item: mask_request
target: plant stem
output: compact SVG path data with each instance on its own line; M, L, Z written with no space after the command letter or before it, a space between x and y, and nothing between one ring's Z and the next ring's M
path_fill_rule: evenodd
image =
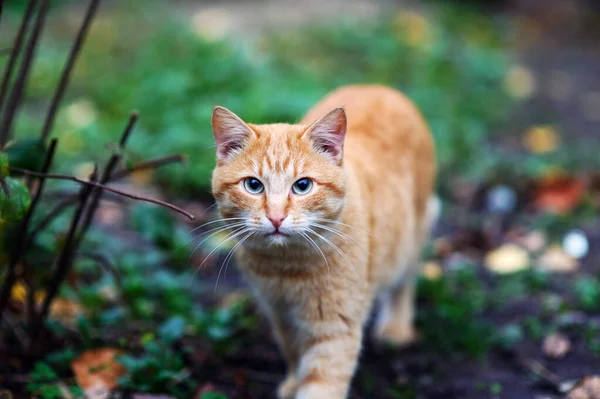
M122 196L163 206L173 210L187 217L191 220L195 220L195 216L188 212L176 206L166 202L150 198L132 194L92 181L85 181L72 176L57 174L41 173L15 167L9 167L10 170L22 173L30 176L64 180L70 180L81 184L98 187L104 190L106 190Z
M168 164L176 162L185 162L186 158L184 155L176 154L136 164L129 168L124 168L115 172L112 176L110 180L115 181L125 177L134 172L143 170L152 169Z
M15 243L11 252L7 275L5 278L4 284L0 293L0 316L2 315L9 301L12 289L17 277L17 264L21 257L29 224L34 211L39 201L44 188L45 176L41 177L38 188L32 200L30 207L20 223L17 231ZM42 169L42 175L49 170L56 148L57 140L55 139L50 143Z
M4 73L2 83L0 87L0 109L1 111L7 92L9 83L11 80L13 70L22 47L24 37L36 4L38 0L30 0L25 12L16 37L13 43L9 60ZM0 142L0 147L4 144Z
M14 84L8 101L8 105L3 116L2 122L0 125L0 147L3 147L9 140L11 132L12 123L17 110L20 104L28 76L31 68L31 64L35 54L36 47L43 29L50 4L50 0L40 0L42 1L33 29L26 46L25 53L18 75Z
M54 122L57 109L61 101L65 91L68 85L71 73L86 37L90 26L98 7L100 0L91 0L88 7L83 21L69 54L67 62L64 69L59 83L57 87L44 123L41 134L41 138L42 142L45 142L52 129Z

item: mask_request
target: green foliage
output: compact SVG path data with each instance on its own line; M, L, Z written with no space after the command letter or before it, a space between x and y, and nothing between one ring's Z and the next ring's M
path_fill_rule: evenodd
M65 393L57 383L59 379L59 377L55 370L48 364L44 362L37 362L29 375L28 390L37 397L40 397L44 399L61 399L65 397ZM76 385L63 385L63 388L67 390L73 397L82 397L84 392Z
M205 393L203 393L201 397L200 395L200 399L227 399L229 398L225 395L221 393L209 392Z
M150 335L146 335L142 343L142 353L138 355L123 355L118 357L118 361L124 365L126 373L119 381L119 387L125 390L144 393L168 393L178 397L189 397L195 388L195 382L190 379L182 354L172 348L170 340L174 337L173 333L179 333L180 331L173 331L174 327L167 322L167 328L164 324L160 331L167 334L165 340L162 336L157 339Z
M5 150L6 153L11 166L34 171L39 171L43 164L46 152L46 148L40 139L36 138L29 138L16 141L16 142L8 146Z
M578 305L584 310L592 312L600 310L600 279L590 276L583 276L574 281L573 289Z
M2 188L0 188L0 219L7 221L18 221L23 217L29 208L31 201L29 190L23 182L13 178L8 177L4 179L10 194L10 198Z
M194 327L195 335L205 338L210 344L216 353L222 355L226 354L239 348L244 342L243 338L248 336L255 329L257 321L255 316L248 309L248 303L244 300L227 307L223 307L212 310L205 310L199 309L194 316ZM240 332L245 332L244 337Z
M419 297L427 305L419 314L418 319L426 344L439 351L447 353L463 353L476 357L482 357L487 351L492 341L491 327L480 317L486 305L485 291L481 281L477 277L473 269L467 266L439 280L422 280L419 285Z

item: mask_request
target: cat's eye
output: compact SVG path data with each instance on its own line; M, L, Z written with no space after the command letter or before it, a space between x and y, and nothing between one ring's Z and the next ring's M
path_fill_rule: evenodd
M247 191L252 194L259 194L263 192L264 190L264 186L258 179L254 178L246 178L244 181L244 186Z
M298 180L293 184L292 189L295 194L302 195L307 194L312 188L313 184L312 180L311 180L307 178L303 178Z

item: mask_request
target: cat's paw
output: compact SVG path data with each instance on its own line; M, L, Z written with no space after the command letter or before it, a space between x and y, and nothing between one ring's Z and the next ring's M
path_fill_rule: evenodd
M278 393L278 399L293 399L295 396L298 389L298 382L296 377L292 375L288 375L284 381L279 385L277 393Z
M405 347L416 344L420 341L420 335L416 329L412 325L388 323L388 324L378 329L375 335L379 341L398 347Z

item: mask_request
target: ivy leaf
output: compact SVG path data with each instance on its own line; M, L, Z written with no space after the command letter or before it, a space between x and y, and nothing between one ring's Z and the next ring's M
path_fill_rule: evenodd
M18 221L23 217L29 208L31 201L29 190L24 183L19 180L7 177L5 181L10 192L10 197L8 197L4 191L0 189L0 219L3 219L7 221Z
M165 341L170 343L176 341L182 337L184 333L185 327L185 322L183 318L179 316L175 316L166 321L159 329L159 336Z
M46 149L42 141L38 139L27 139L18 141L8 147L5 151L11 166L34 171L39 171L43 164L46 152Z

